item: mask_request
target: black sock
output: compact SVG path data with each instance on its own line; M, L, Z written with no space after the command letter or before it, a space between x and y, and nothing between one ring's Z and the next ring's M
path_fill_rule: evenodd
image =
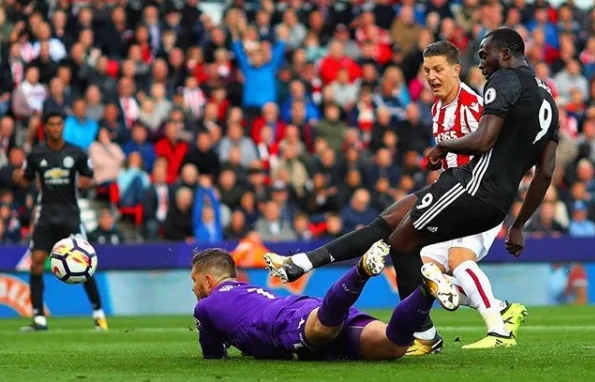
M374 221L357 231L353 231L336 239L325 245L306 254L315 269L316 268L334 262L342 261L357 258L361 256L376 242L382 239L387 240L393 230L385 220L379 216Z
M398 290L401 301L408 297L412 293L422 284L421 273L421 268L423 264L419 252L403 253L391 250L390 254L392 262L396 272ZM432 328L434 325L429 314L427 316L419 330L421 332Z
M97 285L95 280L93 277L84 283L84 288L91 303L93 310L97 310L101 309L101 301Z
M43 304L43 295L44 285L42 275L30 274L30 298L33 311L33 316L45 315Z

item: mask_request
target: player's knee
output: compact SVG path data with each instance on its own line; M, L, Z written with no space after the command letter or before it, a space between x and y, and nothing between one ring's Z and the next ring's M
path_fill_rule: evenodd
M320 321L321 320L315 319L310 331L312 335L312 337L316 338L316 342L321 343L334 340L338 335L342 329L342 325L331 327L323 325Z
M44 269L44 263L33 263L33 261L30 267L30 273L36 275L40 275L43 273Z
M457 248L449 248L449 255L448 264L450 269L454 271L458 266L467 261L471 261L475 262L477 261L477 257L475 253L469 249L456 247Z

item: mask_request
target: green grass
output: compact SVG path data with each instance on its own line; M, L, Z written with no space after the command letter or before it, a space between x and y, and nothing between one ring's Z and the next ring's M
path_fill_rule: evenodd
M480 338L484 333L483 325L476 312L466 309L453 313L435 311L433 316L445 341L445 348L442 354L416 358L407 358L391 362L340 362L256 361L233 352L231 359L224 361L205 361L200 358L192 317L144 317L114 318L110 320L111 330L106 333L96 333L90 329L91 319L51 319L51 331L44 333L18 333L19 326L28 323L23 320L0 320L0 381L13 381L55 380L64 381L188 381L192 380L279 381L297 380L418 381L424 380L489 381L595 381L595 307L557 307L553 308L532 308L525 324L521 329L517 347L475 351L462 351L461 345ZM389 317L390 311L378 311L373 313L385 320Z

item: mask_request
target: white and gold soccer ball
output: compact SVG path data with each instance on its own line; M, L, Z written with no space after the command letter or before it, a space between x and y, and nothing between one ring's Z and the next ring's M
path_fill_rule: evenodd
M83 283L92 277L96 270L98 262L97 256L95 250L92 245L82 238L74 237L70 237L61 240L54 245L50 255L50 264L52 272L59 280L69 284L76 284Z

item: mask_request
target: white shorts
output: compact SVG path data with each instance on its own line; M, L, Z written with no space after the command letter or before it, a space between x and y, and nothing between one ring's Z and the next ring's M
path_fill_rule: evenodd
M429 258L442 265L446 269L446 273L451 271L448 265L449 253L449 249L455 247L467 248L475 253L477 257L477 261L479 261L486 256L493 242L501 230L502 224L499 225L485 232L461 238L425 246L421 251L421 256Z

